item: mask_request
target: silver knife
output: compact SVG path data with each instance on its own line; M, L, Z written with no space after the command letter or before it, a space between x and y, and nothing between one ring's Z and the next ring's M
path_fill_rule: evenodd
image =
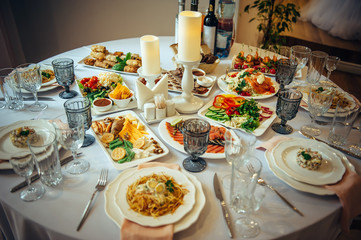
M336 149L347 154L356 158L361 159L361 156L358 155L348 150L333 144L328 142L315 137L307 134L301 131L299 131L302 135L310 139L318 141L326 144L331 147Z
M54 101L56 100L50 97L48 97L38 96L38 100L41 101ZM23 97L23 101L34 101L36 100L32 97ZM0 98L0 101L5 101L5 99L4 98Z
M232 229L232 225L230 215L226 206L223 195L222 194L219 181L216 173L215 172L213 181L214 189L216 196L220 201L222 208L222 213L227 225L230 238L233 238Z
M24 181L11 188L10 192L12 193L17 191L27 186L27 182L25 181ZM73 156L68 156L60 161L61 166L62 166L68 163L73 160ZM38 173L37 173L31 177L31 183L32 183L40 178L40 177ZM80 156L81 154L82 153L78 153L77 156Z

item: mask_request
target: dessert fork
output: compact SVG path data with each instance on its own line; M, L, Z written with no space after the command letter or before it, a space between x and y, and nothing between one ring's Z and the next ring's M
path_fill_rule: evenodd
M97 183L95 187L95 190L92 195L84 211L80 222L77 228L77 231L79 231L86 219L90 211L90 207L96 193L104 190L105 186L106 186L108 173L108 169L102 169Z
M265 180L260 177L259 177L257 181L257 183L263 186L265 186L267 187L276 193L284 202L296 212L300 215L303 216L305 215L301 212L292 204L282 195L271 185L267 184ZM252 165L253 164L249 164L248 163L247 168L250 173L254 173L255 171Z

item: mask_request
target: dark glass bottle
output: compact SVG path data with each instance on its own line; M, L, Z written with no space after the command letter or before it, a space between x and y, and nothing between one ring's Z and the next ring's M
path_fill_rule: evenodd
M216 43L218 20L214 13L215 0L210 0L208 11L208 12L204 19L203 30L203 42L208 45L208 46L213 54L215 54Z
M218 21L217 36L216 51L216 55L220 58L224 58L228 57L233 41L233 17L235 10L235 1L233 0L219 0L218 9L219 17Z
M199 1L197 0L192 0L191 3L191 11L198 11L198 5Z

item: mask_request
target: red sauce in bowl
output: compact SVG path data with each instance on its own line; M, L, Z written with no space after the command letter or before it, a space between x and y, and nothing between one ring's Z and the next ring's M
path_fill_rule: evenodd
M192 74L196 76L204 76L205 74L203 72L196 70L192 70Z
M100 107L109 106L107 105L111 104L111 100L104 98L99 98L101 99L97 99L92 103L96 106Z

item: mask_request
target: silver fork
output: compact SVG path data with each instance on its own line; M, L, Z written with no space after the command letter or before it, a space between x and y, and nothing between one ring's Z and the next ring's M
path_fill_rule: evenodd
M296 212L300 215L303 216L305 215L301 212L292 204L282 195L271 185L267 184L265 180L260 177L259 177L257 181L257 183L263 186L265 186L267 187L276 193L284 202ZM255 171L253 166L251 165L253 164L248 164L247 167L249 171L249 172L253 174Z
M90 211L90 207L92 202L94 198L96 193L104 190L105 186L106 186L108 173L108 169L102 169L97 183L95 187L95 190L90 199L84 211L80 222L77 228L77 231L79 231L86 219Z

